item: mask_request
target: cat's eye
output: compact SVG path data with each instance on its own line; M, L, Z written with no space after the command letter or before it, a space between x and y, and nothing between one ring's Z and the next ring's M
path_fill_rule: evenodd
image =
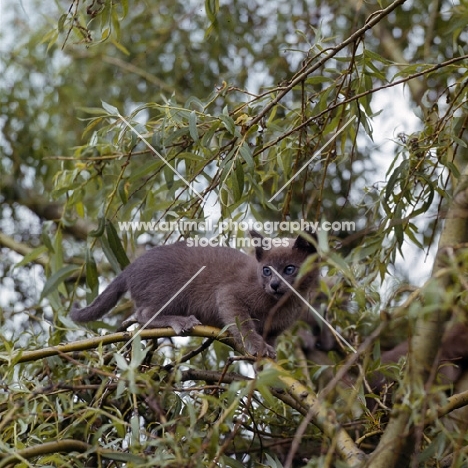
M266 276L271 276L272 273L270 268L268 267L263 267L263 275Z
M287 275L291 275L295 272L296 268L295 266L291 265L288 266L284 268L284 273Z

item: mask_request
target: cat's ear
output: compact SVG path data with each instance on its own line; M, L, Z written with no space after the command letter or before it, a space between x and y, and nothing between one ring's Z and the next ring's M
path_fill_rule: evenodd
M307 252L308 254L312 254L318 252L313 242L311 242L306 238L311 238L315 241L317 240L316 235L309 230L305 230L303 235L302 232L294 242L293 249L298 249Z
M264 238L261 234L254 230L250 230L249 233L253 240L253 244L255 247L255 255L258 262L262 259L265 252L263 248L263 246L262 242Z

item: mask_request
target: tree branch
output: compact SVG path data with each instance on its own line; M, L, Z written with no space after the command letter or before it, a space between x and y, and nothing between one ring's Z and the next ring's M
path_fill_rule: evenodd
M10 178L5 177L0 188L0 192L3 196L6 203L17 203L29 209L42 219L52 221L59 223L62 219L64 209L62 204L57 202L52 202L46 199L38 193L32 190L23 188ZM77 219L73 225L63 225L64 231L72 235L76 238L82 240L87 240L88 232L96 227L90 225L82 219Z
M407 368L404 381L404 387L400 387L395 400L407 403L395 405L387 428L383 435L377 448L366 466L374 468L386 468L406 466L411 455L415 452L414 426L414 413L418 407L420 411L424 411L424 403L421 403L421 392L425 391L424 385L433 366L441 340L445 325L449 317L451 309L444 298L444 294L453 284L453 278L451 270L447 268L447 253L453 251L453 246L464 245L468 242L468 166L466 166L457 186L447 216L441 236L431 279L432 287L427 289L425 306L431 306L435 309L433 313L421 315L416 321L414 335L411 341ZM439 275L444 270L445 274Z
M20 461L30 459L42 455L60 452L85 452L91 448L92 448L89 444L77 440L69 439L65 439L59 441L47 442L37 445L16 451L16 454L0 454L0 459L4 459L0 463L0 468L16 465Z
M0 355L0 361L16 364L26 362L34 361L71 352L82 351L96 348L101 345L106 345L114 343L130 341L134 335L139 334L142 339L170 337L178 336L172 328L161 328L159 329L146 329L142 331L128 332L120 332L60 345L27 352L21 351L17 352L11 356ZM217 339L236 349L235 343L227 333L220 333L219 329L207 326L195 326L191 332L190 336L204 337Z
M16 241L12 238L0 232L0 246L3 246L23 256L30 254L34 249L33 249L26 245L22 243ZM34 260L34 262L44 267L48 266L49 260L47 254L43 254Z
M275 361L268 359L269 365L279 372L278 378L285 384L290 394L296 399L304 404L308 409L308 416L311 420L328 438L336 443L337 450L342 458L352 467L360 467L367 456L360 450L349 435L336 421L335 412L324 404L322 400L318 398L313 391L294 378L279 365Z

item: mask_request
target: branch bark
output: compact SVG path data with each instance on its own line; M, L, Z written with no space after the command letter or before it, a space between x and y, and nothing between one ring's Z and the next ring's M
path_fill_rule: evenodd
M68 439L57 441L44 443L23 449L18 451L14 454L0 454L0 459L4 459L0 463L0 468L4 468L14 466L20 461L30 459L42 455L60 452L85 452L92 447L86 443L76 440Z
M324 404L322 400L317 397L313 391L284 371L284 369L272 360L268 360L270 366L279 371L279 378L286 386L290 394L305 405L309 411L307 417L331 440L336 443L337 450L341 457L347 462L350 467L361 467L366 457L365 453L360 450L346 431L337 422L335 416L335 412Z
M16 241L12 238L0 232L0 246L3 246L21 255L25 256L31 253L33 249L26 245L22 243ZM48 266L49 260L47 254L43 254L35 259L34 262L44 267Z
M42 196L38 193L30 189L23 188L10 178L4 177L1 182L0 193L4 198L6 203L12 204L16 203L29 209L41 219L52 221L58 223L62 220L64 208L62 204L57 202L52 202ZM82 240L87 240L88 232L95 228L81 219L77 219L73 225L64 225L63 229L77 239Z
M466 166L454 193L441 236L430 283L425 296L425 306L432 306L435 312L419 316L416 321L414 335L411 341L407 369L404 381L404 386L398 390L396 400L401 404L395 404L390 421L378 446L369 460L366 466L374 468L386 468L407 466L412 456L417 449L415 435L414 411L424 411L425 403L421 396L435 360L445 326L450 316L451 308L445 296L453 285L453 277L450 270L447 266L448 253L453 255L454 247L465 245L468 241L468 166Z
M146 329L142 331L130 332L121 332L105 335L66 344L30 351L20 351L10 356L0 355L0 360L14 365L20 363L29 362L38 360L67 353L86 350L93 349L101 345L106 345L121 342L125 342L131 340L134 335L138 333L142 339L160 338L177 336L172 328L162 328L158 329ZM220 340L234 348L235 345L231 337L226 333L220 333L219 329L208 326L195 326L191 332L190 336L213 338Z

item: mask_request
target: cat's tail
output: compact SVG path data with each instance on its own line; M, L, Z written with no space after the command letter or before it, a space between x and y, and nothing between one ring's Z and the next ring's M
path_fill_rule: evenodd
M111 283L90 305L80 310L75 304L70 313L71 319L76 322L86 322L95 320L106 314L117 303L120 298L128 289L125 275L119 274Z

